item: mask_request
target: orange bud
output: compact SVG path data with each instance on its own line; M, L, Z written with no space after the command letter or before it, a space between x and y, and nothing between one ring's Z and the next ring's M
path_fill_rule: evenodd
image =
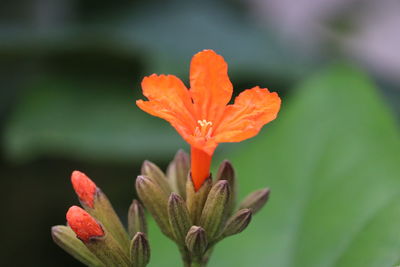
M94 218L81 208L77 206L71 206L67 213L66 217L68 224L75 233L79 239L85 242L89 242L91 238L104 236L105 233L100 225Z
M94 198L97 188L96 184L89 178L83 173L79 171L74 171L71 176L71 181L74 189L80 200L90 207L91 208L95 207L94 206Z

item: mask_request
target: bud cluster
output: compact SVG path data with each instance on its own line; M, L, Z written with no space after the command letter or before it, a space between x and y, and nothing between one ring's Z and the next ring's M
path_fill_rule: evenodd
M110 202L104 193L84 174L78 171L74 171L71 178L74 189L77 194L83 209L77 206L72 206L68 211L66 215L67 225L54 226L51 231L53 239L59 246L78 260L88 266L95 267L144 267L148 264L150 257L150 248L146 237L147 231L147 226L144 214L143 208L138 201L133 200L128 213L128 233L126 230L114 210Z
M142 166L142 174L136 179L136 190L143 204L153 217L163 233L177 244L181 252L185 266L205 266L215 244L225 238L242 232L249 224L254 214L262 208L268 199L269 189L258 190L247 197L236 207L236 194L237 194L235 173L233 167L229 161L224 161L220 166L214 182L211 177L207 178L200 188L196 191L190 175L189 156L184 152L179 150L174 159L170 164L165 175L153 162L145 161Z

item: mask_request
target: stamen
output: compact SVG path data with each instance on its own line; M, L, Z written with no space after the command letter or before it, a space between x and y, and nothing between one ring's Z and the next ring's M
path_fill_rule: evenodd
M211 137L212 132L212 128L211 126L208 130L208 131L205 137L206 139L210 139Z
M211 138L212 131L212 127L213 123L210 121L208 121L204 119L203 120L199 120L197 121L200 127L196 127L194 135L197 136L201 137L201 136L206 138L207 139Z
M196 127L195 132L195 136L200 136L201 134L199 127Z

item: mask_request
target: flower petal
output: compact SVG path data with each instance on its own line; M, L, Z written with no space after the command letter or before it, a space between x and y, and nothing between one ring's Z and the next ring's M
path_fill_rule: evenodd
M270 92L266 89L262 89L257 86L251 89L246 90L237 96L233 105L229 105L227 106L222 120L215 133L216 142L239 142L257 135L258 133L265 124L275 119L280 108L281 101L276 92Z
M150 101L137 100L136 103L142 110L150 114L164 119L171 123L171 124L185 140L188 134L189 135L193 134L193 129L195 129L196 123L193 114L193 105L191 101L190 95L188 90L180 79L172 75L158 75L154 74L144 78L142 82L142 87L143 93Z
M190 69L190 83L191 87L190 91L195 107L195 111L197 115L197 119L211 121L214 123L218 123L224 111L225 107L229 102L231 98L233 89L227 73L228 66L223 57L210 50L205 50L198 53L192 58Z
M203 151L211 156L212 156L214 152L218 145L218 144L214 138L208 139L207 139L203 137L199 137L191 135L192 136L187 136L185 139L185 141L189 143L191 146Z

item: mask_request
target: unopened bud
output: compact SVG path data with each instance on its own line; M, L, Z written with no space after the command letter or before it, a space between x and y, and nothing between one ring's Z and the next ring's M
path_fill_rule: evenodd
M225 180L221 180L216 183L211 189L203 209L200 219L200 225L203 227L207 234L208 239L211 243L215 239L216 239L222 226L225 222L227 210L226 211L226 206L229 200L230 194L229 183Z
M141 232L147 234L147 224L144 212L144 210L141 204L137 200L133 200L128 213L128 228L131 239L137 232Z
M234 209L236 202L237 186L235 173L234 169L232 165L229 160L224 160L221 164L218 170L216 177L217 181L221 180L225 180L228 181L230 188L230 199L227 207L228 211L228 215L231 215Z
M92 253L89 250L83 243L82 241L77 238L75 233L70 227L61 225L51 227L51 232L53 240L55 243L72 256L79 261L88 266L99 267L105 267L105 265Z
M133 267L144 267L149 263L150 259L150 247L147 239L144 233L138 232L137 232L133 238L131 242L131 246L130 250L131 252L130 257L132 264Z
M120 243L121 247L126 248L127 252L129 248L129 238L127 233L125 229L107 197L95 184L90 178L83 173L75 170L72 174L71 179L74 189L77 194L82 205L88 213L94 217L98 220L101 221L104 226L113 236L116 240Z
M66 218L69 225L76 234L77 237L85 243L89 242L92 238L105 236L105 234L102 228L98 222L84 210L77 206L73 206L67 211Z
M139 196L144 205L151 214L163 233L170 238L174 239L171 229L168 216L168 200L169 196L154 180L149 177L142 176L138 176L136 180L136 189Z
M206 232L205 231L202 227L196 226L192 226L188 232L185 239L186 245L189 251L196 257L201 258L206 250L208 245Z
M229 219L223 231L222 236L226 237L237 234L243 231L249 224L251 220L252 216L252 211L249 209L244 209L240 210L234 215Z
M170 224L176 241L182 246L184 246L185 240L186 235L192 224L190 219L188 210L185 202L178 194L172 193L169 198L168 205L168 212Z
M167 169L167 175L169 180L170 180L174 190L175 191L184 199L186 199L186 180L187 180L190 168L190 160L188 154L182 150L179 150L176 154L173 160L169 165Z
M150 178L154 181L169 195L172 191L171 187L167 178L163 172L158 166L151 162L147 160L145 160L142 165L141 172L142 175Z
M186 189L186 201L189 212L189 214L193 224L198 224L200 221L201 214L208 195L211 189L212 185L212 181L211 177L207 178L197 192L195 190L191 177L189 176L187 180Z
M130 263L127 252L123 250L111 234L106 233L102 227L92 216L82 209L76 206L72 206L68 211L66 217L69 225L76 235L94 255L108 267L130 267Z
M232 165L229 160L224 160L219 167L216 177L217 180L227 180L229 183L231 187L235 182L235 172Z
M71 176L71 180L73 187L75 191L78 196L79 200L89 207L92 208L94 207L94 200L97 189L97 188L96 184L83 173L79 171L74 171Z
M269 197L270 191L269 187L264 189L261 189L254 192L247 196L241 203L239 209L245 209L247 208L252 210L253 215L259 211L266 203Z

